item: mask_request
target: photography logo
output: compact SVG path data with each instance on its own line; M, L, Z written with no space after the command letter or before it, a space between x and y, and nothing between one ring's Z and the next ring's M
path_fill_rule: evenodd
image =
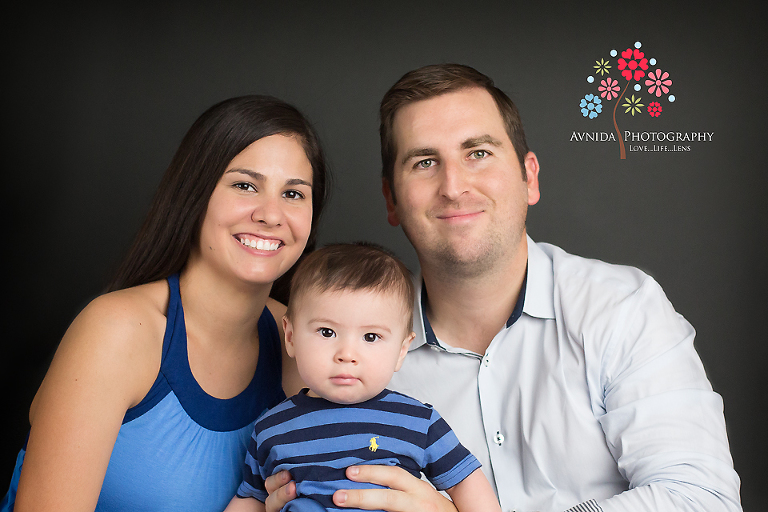
M640 42L620 52L613 48L609 53L610 59L600 58L594 61L586 81L593 89L580 98L579 108L585 122L598 122L611 112L614 131L573 131L570 141L619 142L620 159L626 159L628 145L630 151L658 152L691 151L690 141L711 141L712 132L684 132L653 129L653 122L661 117L669 115L676 98L672 92L673 82L670 71L659 65L657 59L646 55ZM647 131L634 132L621 130L619 126L622 116L643 117L648 119Z

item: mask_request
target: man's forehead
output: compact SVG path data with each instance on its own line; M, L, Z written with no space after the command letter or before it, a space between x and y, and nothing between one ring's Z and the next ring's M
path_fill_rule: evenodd
M415 149L446 145L464 148L486 143L500 145L508 141L503 120L494 99L484 88L473 88L454 91L430 98L413 102L399 109L393 119L393 132L399 155Z

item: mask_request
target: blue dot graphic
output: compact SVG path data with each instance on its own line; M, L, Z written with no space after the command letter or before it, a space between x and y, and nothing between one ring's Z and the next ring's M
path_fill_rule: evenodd
M641 85L639 84L635 84L634 86L634 90L636 91L640 91L641 89Z
M670 102L674 102L675 100L675 96L673 95L669 95L668 97L668 101Z
M650 65L656 65L656 61L657 62L655 58L651 58L649 61Z
M640 41L636 42L634 46L638 49L641 48L642 45Z
M588 76L587 79L586 79L588 83L593 83L594 81L594 77L592 76Z
M618 53L617 50L613 49L610 52L611 57L616 57Z

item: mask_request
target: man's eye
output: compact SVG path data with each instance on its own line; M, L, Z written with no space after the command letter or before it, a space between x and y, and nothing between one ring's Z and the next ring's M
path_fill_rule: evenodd
M330 338L335 337L336 334L333 329L322 327L318 329L318 333L323 337L326 338Z
M426 159L424 160L418 161L415 165L415 167L425 169L432 167L436 164L435 160L433 159Z
M367 333L363 335L363 339L367 342L374 342L381 338L379 334L373 333Z
M477 159L481 159L485 158L490 154L488 151L484 150L480 149L482 150L476 150L471 153L472 158Z

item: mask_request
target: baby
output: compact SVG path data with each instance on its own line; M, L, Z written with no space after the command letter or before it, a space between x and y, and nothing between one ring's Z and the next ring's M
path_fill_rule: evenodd
M450 495L459 511L501 511L497 500L475 457L461 445L452 430L433 408L407 396L385 389L393 373L399 369L412 341L413 284L408 270L400 261L382 249L368 244L340 244L326 247L309 255L298 267L292 281L289 305L283 321L287 353L296 360L300 376L308 387L267 412L257 421L246 456L243 481L226 511L263 511L267 493L263 483L267 477L286 468L296 482L297 498L287 504L282 511L353 510L334 507L333 494L338 489L375 488L379 486L354 482L345 477L347 466L366 464L398 465L418 477L423 473L437 489L444 490Z

